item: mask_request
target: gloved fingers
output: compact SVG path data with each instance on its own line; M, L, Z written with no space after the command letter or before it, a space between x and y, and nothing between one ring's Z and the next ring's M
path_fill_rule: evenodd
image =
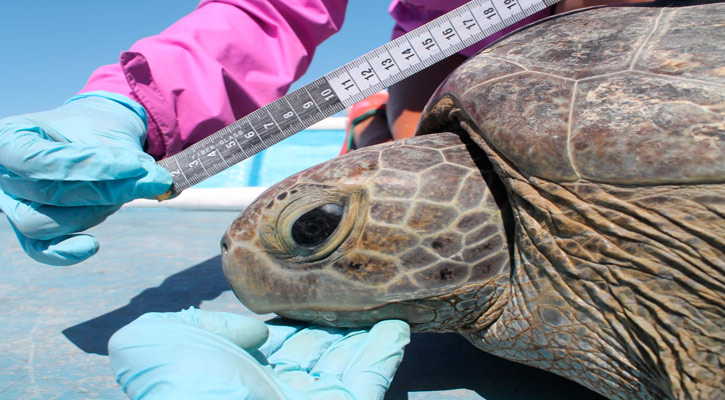
M224 312L214 312L202 310L197 310L196 317L199 326L228 340L249 352L257 350L260 346L264 344L268 338L269 332L266 324L262 321L257 319L245 317L237 314Z
M121 207L116 205L108 206L62 207L50 206L23 200L18 200L9 196L0 189L0 208L6 215L15 229L25 237L38 240L45 241L59 237L83 231L100 223Z
M318 376L321 382L327 382L331 379L341 381L341 386L356 399L382 399L390 384L397 369L403 358L403 349L410 341L410 330L408 324L402 321L394 320L380 321L368 331L353 331L332 345L311 371L312 375Z
M65 180L88 181L126 179L144 175L148 169L147 163L151 163L150 156L142 152L140 148L135 151L124 148L78 143L63 143L45 139L50 136L26 117L13 117L0 122L0 165L16 175L37 180Z
M143 106L125 96L114 93L102 91L80 93L67 101L63 106L51 111L33 114L34 119L42 129L53 126L55 128L46 132L63 132L63 136L51 136L53 140L61 142L70 142L123 148L138 151L142 148L146 138L147 126L147 114ZM85 120L86 124L80 124L78 120Z
M268 362L274 366L274 371L278 379L293 388L299 390L306 388L315 382L315 378L309 374L310 370L319 359L329 346L344 336L344 331L339 329L314 327L309 327L297 332L284 342L278 350L267 358Z
M151 199L167 191L172 183L172 179L168 171L152 162L142 162L147 171L131 178L102 181L67 181L37 180L16 175L0 169L0 187L8 194L14 197L49 205L66 206L119 205L137 198L147 198Z
M312 327L307 327L294 334L285 341L279 349L268 357L268 361L278 367L283 367L287 370L301 370L308 373L325 351L335 342L344 336L345 330L334 328Z
M304 327L300 325L277 324L275 320L273 320L266 323L269 332L267 340L258 350L265 359L269 358L273 354L280 349L285 342Z
M390 384L403 358L404 347L410 342L410 328L407 323L397 320L388 320L377 323L370 331L368 335L365 348L359 352L357 357L353 360L343 376L343 385L351 391L356 399L382 399Z
M237 345L198 325L198 313L194 312L185 315L176 313L158 313L146 314L117 331L109 341L109 355L111 366L119 383L130 398L190 400L194 399L284 399L271 372L271 368L263 366Z
M263 321L233 313L208 311L191 307L188 309L173 313L146 313L138 319L146 322L150 321L171 320L200 328L225 339L249 352L256 350L268 339L268 329L266 325Z
M341 380L343 375L347 370L352 361L360 354L357 353L366 347L369 334L367 330L356 330L349 332L330 346L310 371L310 374L318 376L325 375L335 376Z
M25 253L36 261L46 264L58 266L67 266L81 262L95 254L99 248L99 243L93 236L85 234L59 236L49 240L40 240L29 238L25 236L13 227L17 237Z

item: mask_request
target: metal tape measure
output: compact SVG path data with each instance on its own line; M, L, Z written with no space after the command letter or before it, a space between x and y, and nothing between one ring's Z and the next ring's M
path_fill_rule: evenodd
M402 80L525 18L558 2L560 0L473 0L468 3L368 53L308 84L251 113L191 146L180 153L159 161L158 164L168 170L173 178L172 188L158 199L164 200L234 165L312 125L347 108L369 96Z

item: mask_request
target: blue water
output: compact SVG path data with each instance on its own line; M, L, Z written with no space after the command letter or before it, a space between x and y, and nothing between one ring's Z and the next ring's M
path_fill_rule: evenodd
M252 186L270 186L293 174L335 157L339 152L344 139L345 130L304 130L282 141L246 160L196 185L197 188L222 188Z

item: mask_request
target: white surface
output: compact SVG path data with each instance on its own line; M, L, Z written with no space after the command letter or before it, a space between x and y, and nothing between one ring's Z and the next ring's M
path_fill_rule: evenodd
M123 206L127 208L161 208L195 210L211 210L240 211L244 209L264 191L267 187L242 187L238 188L191 188L184 191L175 198L161 202L155 200L137 199Z
M347 117L329 117L325 119L314 124L306 129L311 130L344 130L346 127Z

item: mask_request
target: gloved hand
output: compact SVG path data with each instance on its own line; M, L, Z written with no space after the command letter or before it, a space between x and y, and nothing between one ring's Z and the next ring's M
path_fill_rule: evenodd
M143 151L147 128L147 115L142 106L123 95L106 92L88 92L74 97L59 108L49 111L0 119L0 208L8 217L25 252L37 261L55 265L70 265L84 260L97 252L99 245L96 239L86 234L75 234L98 224L118 209L124 203L136 198L152 198L167 191L172 183L170 174Z
M267 325L260 321L235 314L200 310L192 308L178 313L148 313L114 333L109 342L110 363L120 385L132 400L171 399L180 400L307 399L350 399L369 400L382 399L402 359L404 346L409 342L409 326L404 322L395 320L381 321L369 330L348 330L329 328Z

